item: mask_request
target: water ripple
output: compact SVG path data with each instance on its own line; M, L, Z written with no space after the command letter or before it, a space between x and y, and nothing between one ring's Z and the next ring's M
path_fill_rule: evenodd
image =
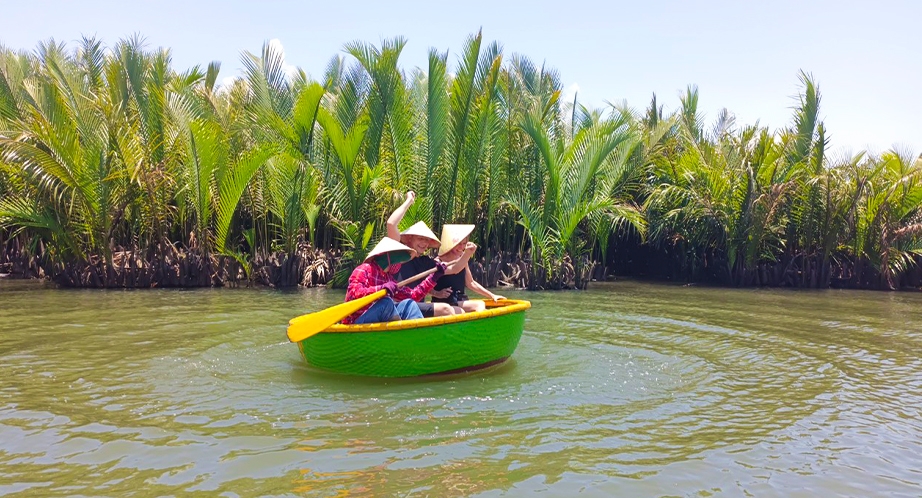
M0 493L29 495L216 494L226 491L247 495L472 496L517 495L542 491L557 495L700 495L788 495L792 493L854 495L919 495L922 483L922 333L911 324L922 322L922 297L913 294L731 290L620 283L601 285L586 293L510 293L533 300L521 345L511 361L485 372L426 380L359 379L311 370L302 364L295 347L284 341L284 325L291 316L340 302L342 293L317 289L298 292L259 290L152 291L59 291L0 281L0 454ZM37 317L36 306L56 312Z

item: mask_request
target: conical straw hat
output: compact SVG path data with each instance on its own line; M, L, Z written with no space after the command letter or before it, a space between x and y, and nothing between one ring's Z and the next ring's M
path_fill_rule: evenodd
M475 225L449 224L443 225L441 240L441 245L438 252L439 256L443 255L455 248L463 239L471 234L475 227Z
M411 257L415 257L415 251L409 247L388 237L384 237L368 254L365 259L366 262L378 255L390 252L405 251L410 253Z
M430 242L430 247L439 247L441 243L439 238L435 235L423 221L419 221L401 233L400 236L411 235L422 237L426 239Z

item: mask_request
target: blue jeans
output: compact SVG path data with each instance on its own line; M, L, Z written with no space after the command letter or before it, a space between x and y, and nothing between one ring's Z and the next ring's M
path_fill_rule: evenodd
M417 303L411 299L406 299L395 305L394 301L388 296L378 300L353 323L358 324L373 323L391 321L397 319L409 319L424 318Z

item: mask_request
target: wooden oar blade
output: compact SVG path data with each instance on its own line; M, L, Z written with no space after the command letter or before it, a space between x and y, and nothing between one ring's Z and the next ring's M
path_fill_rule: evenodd
M300 342L320 332L386 295L386 291L381 290L365 297L345 302L317 312L299 316L290 320L287 332L288 339L292 342Z

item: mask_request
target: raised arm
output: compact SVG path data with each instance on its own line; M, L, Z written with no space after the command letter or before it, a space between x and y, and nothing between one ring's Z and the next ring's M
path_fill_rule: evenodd
M448 265L444 273L450 275L456 274L464 270L467 266L470 259L476 251L477 245L471 242L467 242L463 253L456 261Z
M389 217L386 224L388 237L394 240L400 241L400 232L398 227L401 220L402 220L410 206L415 202L416 195L412 190L406 193L406 199Z

